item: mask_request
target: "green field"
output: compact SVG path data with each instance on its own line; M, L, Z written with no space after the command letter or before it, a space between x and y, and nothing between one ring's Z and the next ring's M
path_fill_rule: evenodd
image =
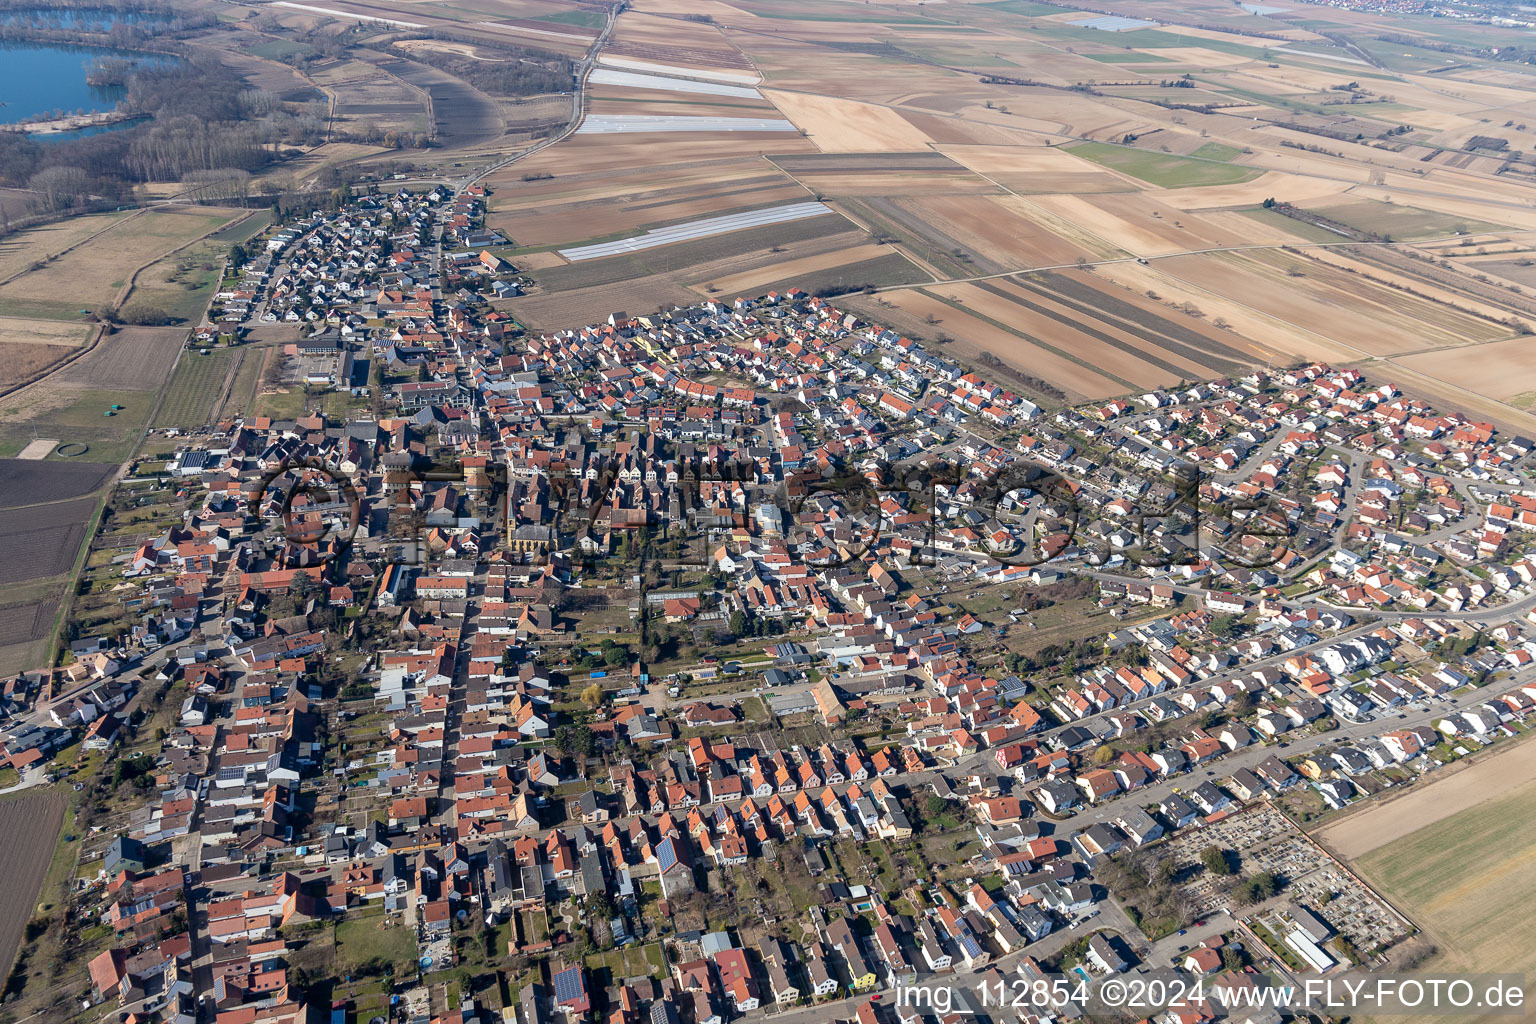
M34 427L38 436L61 438L68 442L82 442L89 445L89 458L94 461L117 461L127 459L132 453L155 399L154 393L136 390L126 391L87 389L70 392L64 404L37 414L20 426L14 422L3 422L21 410L7 406L0 399L0 458L13 458L33 437ZM124 406L112 416L106 416L104 411L115 403Z
M1318 242L1338 242L1345 241L1344 236L1309 223L1291 218L1274 210L1261 207L1253 207L1240 210L1242 214L1254 220L1291 233L1309 241Z
M1144 63L1173 62L1170 58L1155 54L1132 51L1120 52L1081 54L1089 59L1104 63L1119 64L1137 64Z
M1261 173L1260 169L1243 167L1227 163L1197 160L1122 146L1095 142L1084 142L1063 148L1075 155L1160 187L1173 188L1234 184L1250 180Z
M1061 14L1073 8L1035 2L1031 0L995 0L977 6L985 8L999 10L1022 16L1044 16Z
M603 15L594 11L578 10L571 10L535 18L530 20L592 28L600 28L606 23Z
M1243 154L1241 149L1220 143L1210 142L1203 145L1190 154L1192 158L1222 161L1231 161Z
M263 416L278 419L295 419L304 414L306 395L302 388L292 385L286 393L265 393L257 396L250 414L258 417Z
M1536 782L1529 782L1365 854L1354 866L1428 933L1440 949L1439 955L1423 967L1428 971L1536 972L1536 916L1529 911L1536 889ZM1508 1018L1461 1015L1442 1019L1464 1024ZM1425 1021L1443 1018L1415 1017Z
M190 429L202 426L206 423L219 396L226 376L235 359L242 354L237 350L213 349L206 355L199 355L197 349L190 349L181 357L163 404L154 422L156 428L172 427Z
M746 3L739 5L757 17L773 19L831 23L864 23L888 25L943 25L952 23L936 18L908 17L890 13L884 8L863 8L850 5L837 5L840 9L831 9L827 6L773 0L772 3ZM1052 13L1060 13L1059 9L1052 8Z
M1417 239L1448 236L1460 232L1477 232L1500 229L1496 225L1463 217L1368 199L1357 199L1344 202L1303 208L1354 228L1394 239Z

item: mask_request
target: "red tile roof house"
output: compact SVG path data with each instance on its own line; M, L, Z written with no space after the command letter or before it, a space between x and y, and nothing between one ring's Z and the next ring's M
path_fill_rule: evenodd
M760 1003L751 969L744 949L732 948L716 954L715 961L724 990L738 1012L745 1013L758 1008Z

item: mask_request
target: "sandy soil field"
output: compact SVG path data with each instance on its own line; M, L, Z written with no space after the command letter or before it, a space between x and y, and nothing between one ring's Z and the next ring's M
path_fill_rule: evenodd
M1213 320L1219 317L1227 321L1238 336L1250 339L1266 358L1282 362L1288 358L1348 361L1359 358L1361 351L1272 316L1225 294L1217 294L1182 277L1173 275L1165 260L1158 260L1153 266L1143 266L1130 261L1097 267L1095 272L1108 281L1119 283L1144 294L1150 290L1163 301L1178 303L1190 302Z
M955 339L947 347L961 356L975 358L980 352L987 351L1027 374L1047 380L1074 396L1084 399L1098 399L1129 392L1132 388L1048 349L973 317L921 292L901 290L882 293L880 298L910 316L906 324L897 329L931 339L943 335ZM869 318L875 323L897 323L888 315L882 319L882 307L871 307L866 303L844 303L850 305L862 305L869 310ZM925 324L930 315L938 322L933 325Z
M940 145L940 151L965 166L993 178L1016 192L1027 193L1068 193L1129 191L1137 187L1122 177L1060 149L1052 147L982 146Z
M1198 217L1163 204L1161 200L1164 193L1157 193L1156 197L1146 194L1098 196L1094 197L1056 196L1037 197L1034 202L1080 225L1086 230L1138 255L1157 255L1220 246L1246 243L1250 240L1239 233L1227 231L1209 224Z
M870 243L836 251L794 259L755 270L718 278L694 286L707 295L717 294L728 296L757 294L755 290L776 281L833 267L842 266L885 255L893 251L889 246Z
M1194 187L1167 191L1158 197L1161 202L1184 210L1196 210L1260 204L1266 198L1281 197L1290 202L1300 203L1304 200L1338 195L1349 187L1348 182L1334 181L1281 172L1270 171L1248 182L1219 186ZM1245 157L1243 162L1254 163L1256 159Z
M971 252L1006 269L1024 269L1068 264L1093 255L1090 251L1054 233L1030 216L1034 207L1014 196L939 196L899 201L902 205Z
M1310 273L1304 284L1278 270L1260 266L1238 254L1178 256L1159 261L1159 269L1223 295L1239 298L1243 304L1310 332L1343 342L1362 352L1380 356L1460 341L1454 333L1434 328L1405 311L1402 296L1353 280L1334 285L1325 274Z
M1529 338L1521 338L1400 357L1396 362L1425 374L1498 400L1504 400L1536 391L1536 347Z
M1199 47L1172 47L1138 51L1168 58L1181 64L1207 68L1220 68L1250 63L1250 58L1239 54L1231 54L1220 51Z
M925 148L931 140L897 112L885 107L829 96L818 96L765 89L763 94L823 152L906 152Z

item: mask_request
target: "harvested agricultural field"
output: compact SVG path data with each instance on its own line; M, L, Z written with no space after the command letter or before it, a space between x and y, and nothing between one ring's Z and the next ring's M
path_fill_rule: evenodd
M764 94L820 151L829 153L868 152L908 152L924 148L930 140L925 134L895 111L887 107L837 97L764 90Z
M843 199L841 206L876 234L890 237L941 278L963 278L1070 264L1080 258L1093 259L1125 255L1090 239L1076 238L1059 230L1066 222L1046 215L1033 201L1013 196L929 196L889 198L869 197Z
M1398 291L1379 286L1333 268L1310 263L1275 250L1176 256L1158 261L1158 269L1237 300L1250 307L1324 337L1336 339L1371 355L1385 355L1502 336L1509 330Z
M94 513L97 502L95 496L61 502L11 507L0 511L0 585L56 576L69 570L73 565L85 535L86 524Z
M61 792L49 789L28 793L0 803L0 872L7 881L0 899L0 961L9 975L22 941L26 925L34 915L41 887L58 840L65 808L65 798Z
M393 76L431 96L436 142L442 147L463 148L491 141L501 133L503 125L498 104L489 96L448 73L408 59L359 49L357 56L386 74Z
M1251 244L1254 238L1246 223L1228 226L1206 221L1202 217L1162 203L1160 194L1155 192L1117 195L1036 197L1031 201L1038 207L1050 210L1087 232L1130 253L1149 256L1234 245Z
M828 197L945 195L968 194L1004 194L998 185L937 153L886 154L824 154L778 155L769 158L806 188Z
M1236 376L1256 361L1256 351L1244 341L1197 318L1171 310L1146 296L1099 280L1095 273L1076 270L1025 275L998 283L1005 287L1022 289L1033 294L1030 300L1075 324L1107 337L1130 338L1138 351L1154 351L1197 368L1205 376Z
M73 320L79 317L81 310L102 310L114 305L134 270L229 222L239 214L210 208L159 208L116 220L110 227L55 258L0 285L0 315Z
M1259 169L1221 162L1198 160L1103 143L1086 142L1065 147L1068 152L1153 185L1169 189L1190 187L1235 184L1251 180L1263 172Z
M103 486L116 468L114 464L68 460L45 461L0 459L0 511L8 508L39 503L64 501L89 495Z
M58 347L64 351L78 347L85 343L94 327L86 324L65 323L53 320L0 317L0 344L26 344Z
M912 235L912 243L956 258L958 253L974 275L1070 264L1080 258L1092 258L1096 253L1054 233L1030 215L1036 207L1013 196L934 196L887 200L868 200L869 205Z
M1038 338L1031 338L1001 323L945 301L923 289L882 292L878 299L858 298L843 300L843 304L858 311L870 322L888 326L908 336L927 340L946 339L940 350L952 350L960 356L976 360L990 354L1021 373L1037 377L1061 389L1073 401L1100 399L1136 390L1131 382L1113 377Z
M352 60L315 69L313 76L316 83L334 98L334 115L354 132L360 133L372 126L382 132L396 131L425 132L431 129L424 100L403 82L386 74L376 67L363 61Z
M872 153L811 153L774 155L768 158L785 171L792 174L815 173L833 174L837 173L906 172L932 173L941 172L965 173L965 167L943 154L931 151Z
M710 237L539 271L534 276L535 283L541 292L555 292L615 283L655 274L671 273L756 250L765 250L848 230L848 222L834 214L825 214L817 217L717 235Z
M874 259L892 253L888 246L869 243L850 248L804 257L767 266L756 270L734 274L700 283L698 287L708 295L720 294L732 296L763 294L776 281L792 279L797 276Z
M699 300L696 284L729 274L740 274L802 258L861 247L869 243L871 237L840 222L844 229L833 234L810 234L796 241L769 234L770 229L737 233L752 239L738 248L729 243L730 235L635 254L631 259L650 258L649 266L667 266L657 261L679 250L692 250L681 266L640 276L605 272L587 277L581 287L551 292L538 292L500 304L532 329L543 330L591 323L593 309L620 308L633 312L657 309L672 303L687 305ZM593 267L617 262L605 259L543 272L547 274L574 271L590 274ZM798 224L777 225L777 229L792 228ZM709 258L697 262L704 253Z
M732 115L716 116L658 111L651 113L588 113L576 130L576 135L684 134L732 133L752 135L795 131L795 126L787 120L771 116L756 117ZM686 110L697 109L691 105Z
M926 281L929 276L918 269L904 256L897 252L888 251L883 255L815 270L803 271L766 282L759 291L785 291L795 286L812 295L834 295L860 291L867 288L880 288Z
M942 153L959 163L1019 194L1072 194L1132 191L1136 186L1118 175L1112 174L1074 156L1062 148L1041 146L1030 147L1008 146L943 146Z
M622 199L609 193L612 184L601 189L584 189L580 181L565 178L545 189L528 189L514 200L510 197L494 209L489 221L522 249L550 245L568 245L618 237L660 225L808 199L805 190L771 167L754 160L715 179L706 171L682 177L682 184L636 178Z
M1532 403L1516 399L1536 393L1536 347L1530 338L1524 336L1491 343L1458 347L1397 357L1395 363L1456 386L1500 401L1517 400L1515 404L1528 408Z
M179 350L189 336L187 328L123 327L101 339L93 349L74 361L50 379L53 384L149 391L158 390L164 383Z
M1193 371L1181 363L1161 356L1152 345L1141 345L1117 332L1102 331L1090 325L1076 323L1070 314L1024 289L1006 282L986 281L972 284L940 285L925 289L936 296L959 304L966 310L1071 355L1136 388L1162 387L1192 375Z

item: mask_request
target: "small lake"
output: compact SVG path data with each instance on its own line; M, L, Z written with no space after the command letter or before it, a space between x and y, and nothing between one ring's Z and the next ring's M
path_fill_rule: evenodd
M124 86L92 86L86 82L87 69L101 57L118 57L133 61L138 66L155 66L173 62L175 57L119 51L106 48L18 42L0 43L0 107L0 123L15 123L54 113L100 112L113 110L126 94ZM65 140L104 129L98 128L34 137L44 140Z

